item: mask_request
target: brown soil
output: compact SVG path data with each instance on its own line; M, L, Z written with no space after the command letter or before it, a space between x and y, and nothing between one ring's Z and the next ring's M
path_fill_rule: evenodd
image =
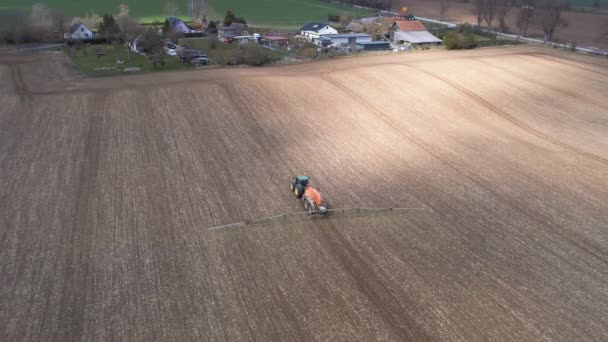
M606 341L608 334L608 66L605 60L521 46L451 53L442 51L342 59L282 67L157 74L91 80L78 78L61 55L0 56L0 336L0 340L89 341L127 340L150 341L270 341L519 340ZM378 214L348 213L321 218L293 218L210 232L207 227L303 210L287 187L294 174L308 174L336 208L363 207L421 207L425 210Z
M567 11L562 14L564 19L568 22L568 26L558 28L554 35L554 40L559 42L566 43L576 42L578 46L595 47L603 49L608 49L608 14L594 13L572 12ZM453 1L449 3L447 15L449 21L462 23L465 22L476 24L476 17L474 13L474 6L470 3L462 3L462 1ZM419 16L439 19L439 0L408 0L403 2L412 12ZM508 14L507 21L507 25L513 33L517 31L517 24L518 9L512 8ZM537 23L533 22L528 31L528 36L542 39L543 33L541 26ZM497 19L493 25L498 25Z

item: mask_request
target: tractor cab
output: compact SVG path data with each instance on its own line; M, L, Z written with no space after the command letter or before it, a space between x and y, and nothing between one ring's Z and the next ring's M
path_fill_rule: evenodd
M309 183L309 177L307 176L297 176L293 178L291 186L291 192L292 190L299 199L304 193Z

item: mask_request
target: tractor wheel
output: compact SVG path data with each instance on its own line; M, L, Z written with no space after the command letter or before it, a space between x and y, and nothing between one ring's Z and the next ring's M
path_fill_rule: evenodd
M301 198L304 192L304 190L302 186L301 185L297 185L293 188L295 188L294 192L297 198Z

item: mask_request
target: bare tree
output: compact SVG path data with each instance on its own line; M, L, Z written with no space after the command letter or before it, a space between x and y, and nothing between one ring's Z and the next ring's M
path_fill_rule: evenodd
M520 11L517 23L518 31L517 37L524 36L526 35L528 27L531 22L535 12L535 0L522 0Z
M486 9L486 0L475 0L474 3L474 9L476 16L477 22L477 26L480 27L485 15Z
M449 8L449 4L448 0L441 0L439 1L440 7L440 20L448 19L447 18L447 12Z
M52 9L50 13L54 30L59 34L61 40L65 39L64 38L64 34L66 31L69 24L69 19L61 9Z
M131 47L135 40L141 33L143 30L142 28L136 20L128 15L119 14L115 20L119 27L121 36L126 43ZM128 58L130 59L130 49L129 47Z
M498 30L500 33L504 32L507 28L506 21L505 19L508 13L512 7L512 0L497 0L497 10L496 15L499 22Z
M544 41L545 43L552 40L555 29L559 26L563 27L567 26L567 22L561 17L561 13L563 9L563 4L561 0L540 0L538 8L540 23L543 29L544 35Z
M152 62L156 68L160 66L164 65L164 58L163 43L162 38L159 34L158 28L154 25L146 29L141 33L140 39L143 49L145 50L148 57Z
M492 24L494 17L496 13L497 4L498 0L485 0L484 17L485 20L488 25L488 31L492 31Z

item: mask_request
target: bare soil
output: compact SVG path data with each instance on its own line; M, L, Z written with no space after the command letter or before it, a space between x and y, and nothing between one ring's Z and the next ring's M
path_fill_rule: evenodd
M561 17L567 21L567 26L557 28L554 34L554 40L563 43L571 43L575 42L578 46L593 47L604 49L608 49L608 15L604 13L596 13L568 11L563 11ZM477 21L472 2L468 3L464 3L461 1L450 1L447 14L448 20L455 22L476 24ZM440 13L439 0L408 0L401 2L406 6L414 13L419 16L439 19ZM519 9L513 8L508 13L506 20L509 31L513 32L517 32L517 20L519 13ZM539 20L533 20L526 35L542 39L543 33ZM498 21L496 18L492 26L498 26Z
M0 341L188 341L519 340L604 341L608 339L608 91L608 61L533 47L509 47L460 52L434 52L364 57L278 67L199 71L92 79L78 77L61 54L11 55L3 51L0 64ZM206 228L244 220L302 211L301 205L287 189L294 174L308 174L336 208L367 207L419 207L425 209L398 213L338 213L325 218L294 217L232 229L210 231Z

